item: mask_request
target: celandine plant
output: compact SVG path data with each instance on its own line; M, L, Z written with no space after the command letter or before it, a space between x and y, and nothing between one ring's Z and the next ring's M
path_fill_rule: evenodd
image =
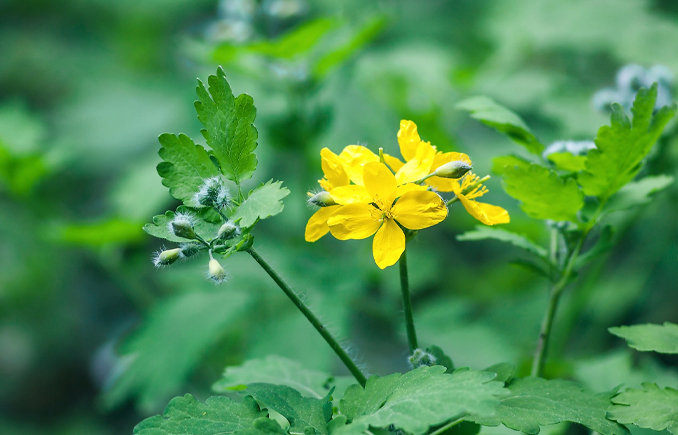
M229 367L213 389L229 395L212 397L203 403L188 395L171 400L163 414L146 419L134 429L138 435L196 434L236 434L240 435L297 434L476 434L482 426L504 426L535 435L542 426L565 422L577 423L603 435L628 435L627 423L659 430L666 428L676 433L678 416L651 407L656 401L678 403L678 391L650 386L640 391L594 393L571 381L539 378L559 297L583 262L611 244L606 232L601 232L600 242L584 252L585 241L608 212L650 201L649 194L660 189L655 179L634 181L644 159L676 108L665 108L652 115L657 88L639 92L630 122L620 107L614 107L611 127L601 127L595 147L585 156L542 156L543 146L516 115L485 98L470 100L461 105L476 117L527 147L538 159L511 157L500 160L507 191L523 203L523 209L532 217L548 220L553 236L548 250L515 233L484 227L465 235L464 239L493 238L508 241L538 256L537 267L553 284L531 377L515 378L510 364L498 364L482 371L453 367L452 360L433 344L422 349L417 342L407 275L406 250L408 240L444 219L456 201L482 223L489 226L510 222L506 210L475 200L487 192L482 179L472 173L471 158L461 153L442 153L419 137L415 123L403 120L397 135L403 160L353 144L336 154L326 148L320 152L324 178L318 181L322 190L309 194L309 202L319 207L306 224L306 241L316 241L328 233L341 240L373 237L373 257L380 269L399 263L412 371L368 378L311 310L254 248L254 229L258 221L281 213L288 191L278 182L267 181L248 193L241 192L240 182L253 176L256 166L257 131L253 125L256 111L248 95L233 96L222 69L208 79L208 88L199 82L196 108L209 151L183 135L161 134L159 174L172 195L184 203L176 210L157 217L145 229L148 233L179 245L157 253L153 262L159 267L207 253L207 278L221 284L227 275L219 260L243 251L252 257L301 311L345 364L355 381L305 369L293 361L276 357L247 361L240 367ZM676 337L668 350L675 353L678 343ZM659 333L676 334L670 325Z

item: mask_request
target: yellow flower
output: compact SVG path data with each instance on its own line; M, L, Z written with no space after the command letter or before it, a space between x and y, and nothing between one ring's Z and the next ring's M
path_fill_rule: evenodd
M377 266L383 269L396 263L405 249L406 237L399 225L411 230L418 230L432 226L444 220L448 212L444 202L435 192L416 190L405 191L395 204L399 194L397 179L383 163L365 163L362 179L366 190L370 196L370 203L356 202L338 208L329 218L327 223L333 236L340 240L357 239L364 239L376 233L373 242L373 255Z
M349 174L345 171L342 159L327 148L321 149L321 164L324 175L324 178L318 181L321 187L328 192L339 186L349 185L350 181ZM315 242L329 232L327 221L330 215L338 209L341 205L331 205L333 206L322 207L311 216L305 228L305 240L309 242Z
M407 163L404 163L396 157L385 155L385 161L394 171L407 172L409 181L413 181L420 180L434 171L439 167L450 162L457 160L462 160L472 166L471 160L466 154L455 152L444 153L437 151L436 147L427 142L422 141L418 133L416 124L408 120L401 120L400 127L397 136L400 148L401 154ZM425 183L438 191L445 192L453 191L456 180L452 179L434 176L427 179ZM426 167L419 162L414 165L419 171L414 171L409 166L413 160L421 159L424 155L427 163L430 159L430 165Z
M479 177L470 172L461 180L454 180L453 189L452 189L468 213L478 220L487 225L491 225L509 223L510 219L508 212L501 207L483 203L476 202L475 199L487 193L488 189L483 184L478 182Z

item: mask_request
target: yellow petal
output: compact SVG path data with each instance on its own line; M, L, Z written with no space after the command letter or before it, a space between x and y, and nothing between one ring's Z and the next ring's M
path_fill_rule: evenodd
M344 168L350 179L356 184L363 185L363 167L366 163L373 162L379 162L379 157L367 148L359 145L349 145L340 153L339 157L344 166Z
M428 187L424 185L420 185L412 183L408 183L408 184L399 185L397 188L396 198L400 197L406 193L412 191L424 191L428 190Z
M452 161L459 160L464 161L470 165L472 165L471 159L464 153L451 152L447 153L437 153L431 167L431 172L443 165ZM439 177L432 177L426 180L426 183L438 191L443 192L447 192L454 191L455 186L459 186L458 182L454 179Z
M354 203L364 203L368 204L374 201L371 196L363 185L348 185L335 188L329 192L333 200L337 203L342 205L346 205Z
M416 152L413 158L409 159L407 163L399 169L395 176L399 184L417 181L430 174L432 164L436 154L436 149L427 142L420 142L416 148Z
M376 234L373 241L373 255L376 263L379 268L383 269L396 263L404 251L406 244L406 238L401 228L391 219L386 219L384 223Z
M327 148L323 148L320 153L321 155L321 164L326 180L334 187L349 185L349 177L345 170L339 157Z
M355 203L349 205L343 206L330 216L327 223L333 236L340 240L357 239L363 239L368 237L375 233L379 228L381 224L381 215L376 208L371 205L359 203Z
M501 207L489 204L475 202L486 214L493 225L499 224L510 223L510 217L507 211Z
M392 204L396 197L397 189L397 183L395 177L387 167L381 163L367 163L364 167L364 172L363 179L365 187L377 205L384 211L390 210Z
M305 233L305 240L308 242L315 242L329 232L329 227L327 223L328 218L336 211L337 211L340 206L331 206L329 207L322 207L311 216L306 226Z
M469 214L478 220L487 225L494 225L494 222L490 218L485 210L476 202L468 199L463 195L457 192L457 196L460 200L462 204Z
M407 161L411 160L415 156L418 146L421 141L417 131L417 127L414 122L407 120L400 120L400 128L397 134L398 141L403 158Z
M386 164L390 167L393 172L397 172L404 164L401 160L396 157L386 154L384 154L384 160Z
M409 229L418 230L432 226L444 220L448 213L447 207L442 199L436 193L428 191L423 192L419 191L405 193L392 208L392 213L394 217L400 224Z

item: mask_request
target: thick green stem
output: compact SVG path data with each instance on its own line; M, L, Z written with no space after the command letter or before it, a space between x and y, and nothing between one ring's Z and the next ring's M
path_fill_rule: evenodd
M360 384L364 388L366 381L366 377L351 358L318 318L310 309L257 252L252 248L246 251L249 253L283 291L309 321L325 340Z
M407 264L406 248L402 254L399 261L400 274L400 278L404 311L405 315L406 329L409 347L411 354L418 346L414 322L412 305L409 288L409 282Z
M449 423L441 427L430 434L431 435L439 435L443 433L449 429L464 421L463 417L452 421Z

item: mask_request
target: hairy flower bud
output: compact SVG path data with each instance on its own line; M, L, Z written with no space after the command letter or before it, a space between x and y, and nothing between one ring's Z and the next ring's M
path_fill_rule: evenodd
M434 173L437 176L447 178L460 178L472 169L472 166L465 161L461 160L456 160L445 164L437 168Z
M237 236L239 232L239 227L229 222L225 222L218 230L217 236L223 240L228 240L233 238Z
M208 272L207 277L211 280L218 284L225 282L227 278L227 275L225 270L217 260L213 258L210 258L208 266Z
M204 180L203 184L193 198L194 201L198 207L213 207L219 209L227 208L231 202L231 195L223 180L220 177L216 176Z
M153 262L155 266L159 268L159 267L169 265L173 263L182 257L182 248L175 248L168 250L164 250L156 254L153 258Z
M180 243L181 252L182 256L187 258L192 256L196 254L201 250L204 249L204 245L197 243L182 243L181 245Z
M321 207L325 207L329 206L336 205L336 203L332 198L329 192L325 191L320 191L314 195L309 198L308 203Z
M177 213L169 224L169 228L172 233L177 236L187 239L195 239L196 235L194 231L194 218L190 214L184 213Z
M435 365L436 361L436 357L432 354L421 349L415 349L412 354L412 355L408 357L408 361L413 368L417 368L423 366L430 366Z

